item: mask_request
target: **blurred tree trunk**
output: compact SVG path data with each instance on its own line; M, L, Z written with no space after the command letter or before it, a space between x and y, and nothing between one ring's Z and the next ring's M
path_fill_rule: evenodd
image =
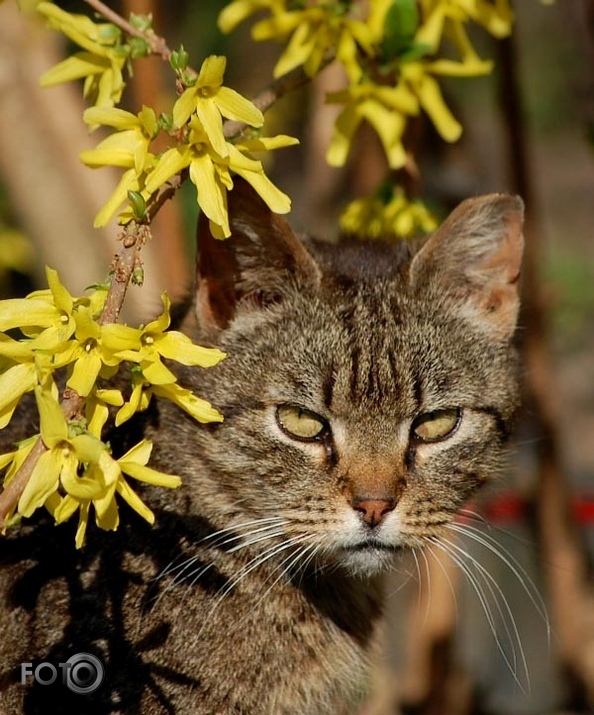
M586 548L571 510L570 488L565 475L560 446L560 415L557 408L555 371L553 366L547 328L547 313L540 274L540 263L543 245L533 185L529 168L528 137L523 123L515 39L509 38L499 43L499 65L501 72L501 100L508 146L510 187L523 196L527 206L525 237L526 245L523 269L523 317L522 346L526 368L525 389L528 415L536 434L537 484L535 511L541 551L541 561L547 580L554 633L557 644L559 665L567 687L567 708L578 709L594 707L594 605Z

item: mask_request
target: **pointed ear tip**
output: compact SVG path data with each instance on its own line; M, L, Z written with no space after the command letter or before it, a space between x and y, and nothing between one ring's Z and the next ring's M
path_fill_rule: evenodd
M525 210L525 205L523 200L519 195L503 193L495 193L486 196L485 199L491 204L503 212L514 212L518 214L520 219L523 219Z

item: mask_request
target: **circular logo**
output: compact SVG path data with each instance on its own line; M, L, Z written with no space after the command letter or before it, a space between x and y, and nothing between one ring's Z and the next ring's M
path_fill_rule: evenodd
M88 694L93 692L98 689L103 681L105 675L105 671L103 665L99 659L93 655L86 653L79 653L70 657L66 662L67 666L66 685L72 691L81 694Z

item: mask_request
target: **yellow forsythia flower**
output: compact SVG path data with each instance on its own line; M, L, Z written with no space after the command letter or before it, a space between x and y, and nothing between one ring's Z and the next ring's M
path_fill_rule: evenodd
M152 450L152 443L148 440L143 440L120 458L116 460L104 450L101 454L101 460L88 465L85 475L78 478L78 484L68 483L64 495L54 493L45 503L59 524L69 519L78 509L79 520L75 541L77 548L82 547L88 523L90 507L94 507L96 523L99 527L108 530L115 530L119 524L119 516L116 494L120 495L137 513L150 523L154 523L154 514L131 487L124 475L152 485L169 488L175 488L181 485L181 480L178 476L159 472L146 466Z
M252 185L272 210L277 213L287 213L290 209L290 198L273 185L266 176L261 162L251 157L251 151L267 150L297 144L297 140L282 135L272 138L261 138L253 141L245 140L235 146L228 141L226 155L222 157L214 148L198 118L195 114L190 120L187 143L167 150L160 158L156 167L146 180L145 189L149 195L176 174L187 168L191 180L196 187L198 204L209 220L212 233L218 238L228 237L230 233L226 194L233 186L231 171L241 175Z
M328 163L333 166L343 166L346 160L352 140L361 122L365 120L373 126L381 141L391 168L399 168L405 165L406 155L402 142L407 115L416 115L419 111L418 99L403 82L394 87L383 86L368 82L353 85L344 91L328 94L328 102L346 105L336 121L330 146L327 155Z
M87 16L70 14L50 2L40 2L36 8L46 19L50 27L63 33L84 50L74 54L47 71L40 79L41 86L49 86L78 79L84 79L84 96L98 107L112 107L120 100L125 84L123 78L123 69L127 61L127 55L116 46L120 31L110 23L96 24Z
M220 421L224 418L211 404L177 384L175 375L163 364L162 358L204 367L213 366L225 357L222 351L196 346L184 334L170 330L170 300L163 295L163 313L142 328L99 323L107 291L104 286L98 286L86 297L74 298L61 283L56 272L48 268L46 272L49 289L36 291L23 299L0 301L0 428L8 424L19 401L26 392L34 392L40 417L40 437L46 449L36 463L14 511L7 515L9 520L30 516L39 507L46 506L58 523L79 512L76 546L82 546L91 509L100 528L115 529L119 521L116 493L151 524L155 517L125 479L129 477L158 486L175 487L180 485L180 477L161 473L147 466L152 444L145 440L117 460L101 438L111 407L120 408L116 425L146 407L153 392L172 401L201 422ZM66 385L84 398L84 418L67 421L60 405L54 372L66 367ZM10 484L37 440L36 436L17 446L16 450L0 456L0 469L5 470L4 484ZM128 404L119 389L98 387L97 377L111 378L124 360L132 364L133 393ZM5 330L20 330L23 337L19 340L5 334Z
M150 143L160 131L154 110L145 106L137 116L119 108L93 108L86 110L83 116L85 122L92 126L100 125L111 127L117 131L102 141L95 149L81 152L80 157L84 164L93 168L104 166L114 166L127 169L122 176L115 190L96 217L94 222L95 228L106 225L122 204L128 201L128 191L141 191L144 187L145 175L156 166L156 158L149 150Z
M369 56L375 55L375 44L378 39L375 23L362 21L349 15L349 2L311 2L306 7L288 8L286 2L272 0L267 2L260 0L236 0L222 10L219 19L219 26L223 32L229 32L255 11L268 8L272 16L256 23L252 30L252 36L256 41L272 39L289 42L274 68L274 76L279 77L302 64L308 76L315 76L323 64L325 57L334 50L338 59L343 65L351 82L356 82L363 76L363 70L358 61L359 47ZM361 4L353 3L355 10L360 12ZM373 13L378 0L372 0L371 4Z
M186 124L192 115L196 114L212 148L221 156L227 156L228 146L223 133L223 117L242 122L253 127L261 127L264 122L263 114L251 102L235 91L223 85L223 78L226 65L226 58L221 56L209 56L204 60L195 84L185 90L176 102L173 109L173 118L174 126L179 128Z
M434 231L439 223L422 202L408 200L401 189L395 188L388 197L374 196L355 200L346 207L340 218L340 227L344 232L355 234L363 238L407 239Z

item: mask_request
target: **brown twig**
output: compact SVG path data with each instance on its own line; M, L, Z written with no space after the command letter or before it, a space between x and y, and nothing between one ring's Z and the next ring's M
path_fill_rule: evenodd
M171 52L164 38L158 35L151 30L150 32L143 31L135 27L115 11L107 6L100 0L85 0L86 3L107 20L121 29L127 34L144 39L149 45L153 53L161 56L165 62L169 62L171 56Z
M264 113L279 100L290 92L295 90L307 84L312 78L306 73L302 67L298 67L279 78L274 80L266 87L250 100L254 105ZM249 126L242 122L227 120L224 124L223 131L226 138L234 137L240 133ZM320 71L326 67L334 59L334 55L329 55L324 59Z

